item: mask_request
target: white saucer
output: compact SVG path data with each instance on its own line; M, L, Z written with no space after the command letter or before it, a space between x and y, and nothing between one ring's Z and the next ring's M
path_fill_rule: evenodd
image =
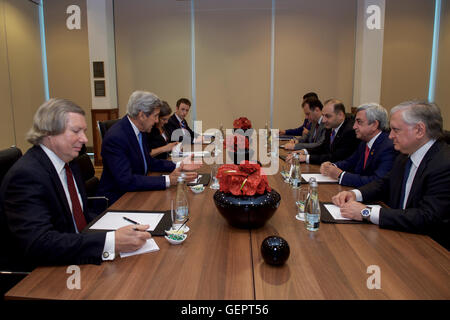
M301 221L305 221L304 217L300 217L298 214L296 215L295 216L296 219Z

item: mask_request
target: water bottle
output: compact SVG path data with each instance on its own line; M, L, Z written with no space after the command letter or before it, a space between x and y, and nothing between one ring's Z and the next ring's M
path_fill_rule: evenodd
M293 158L289 174L290 176L290 182L293 189L297 189L301 187L301 167L298 153L295 153L293 157Z
M312 231L318 231L320 223L320 214L321 214L318 196L318 186L317 182L315 178L310 178L309 183L310 192L308 198L306 202L305 211L305 225L307 230Z
M185 188L184 178L181 174L177 180L177 189L175 203L175 214L174 227L178 229L185 221L188 217L189 213L187 196Z

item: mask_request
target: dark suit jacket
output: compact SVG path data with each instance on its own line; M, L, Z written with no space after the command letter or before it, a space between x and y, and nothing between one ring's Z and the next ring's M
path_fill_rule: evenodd
M323 123L324 122L321 122L316 131L315 123L310 125L312 126L311 127L308 133L300 138L298 143L296 144L295 145L294 150L311 149L317 147L319 147L324 142L325 138L325 133L327 132L326 128Z
M382 131L374 142L370 151L365 168L364 167L364 159L366 146L366 142L361 142L357 150L350 157L345 160L336 162L336 166L345 171L340 185L359 187L364 185L376 179L384 177L391 169L397 153L394 148L392 142L389 138L389 134Z
M175 112L169 119L165 126L164 127L170 141L173 141L182 142L183 138L183 136L181 136L177 139L175 139L172 135L175 130L180 129L181 129L181 125L176 116ZM186 121L187 120L183 120L186 127L185 129L189 132L190 136L190 141L192 144L196 136L193 131L188 125Z
M303 129L305 128L309 130L310 130L311 126L311 122L310 122L306 119L305 119L302 125L299 127L295 129L289 129L285 130L285 135L294 136L302 136L304 130Z
M144 162L137 138L127 116L125 116L112 127L107 132L103 140L101 153L103 161L103 170L97 194L101 196L105 196L109 199L111 204L118 200L124 193L132 191L155 190L161 190L166 188L165 177L161 176L147 176L145 169ZM147 136L143 134L143 146L147 164L148 171L157 172L170 172L174 170L176 166L173 162L166 160L154 159L149 154Z
M39 265L57 265L84 264L89 263L98 264L102 261L101 257L105 242L106 232L83 234L76 234L71 211L59 177L52 163L40 146L34 146L28 150L26 154L16 162L6 175L0 189L0 213L2 258L7 257L2 263L14 269L31 269ZM83 202L84 213L88 224L94 217L87 208L86 193L79 169L74 162L70 166Z
M387 204L390 208L381 208L379 219L379 227L416 233L427 234L448 249L450 248L450 147L441 141L436 141L429 150L423 159L416 173L406 205L405 210L399 208L399 202L405 165L408 157L402 154L397 157L390 173L381 179L376 180L360 188L364 202L369 202L380 200Z
M154 126L151 131L150 133L145 133L146 136L147 134L148 148L151 153L152 148L153 149L154 149L167 145L168 143L161 134L159 130L156 126ZM164 153L159 154L153 158L160 159L166 159L170 156L168 152L164 152Z
M309 162L312 164L320 164L326 161L334 162L348 158L357 148L357 147L360 142L356 137L355 131L353 129L354 120L350 118L346 118L344 122L334 138L333 142L330 147L330 137L331 129L327 129L325 133L325 140L320 146L313 148L307 148L308 152L310 155Z

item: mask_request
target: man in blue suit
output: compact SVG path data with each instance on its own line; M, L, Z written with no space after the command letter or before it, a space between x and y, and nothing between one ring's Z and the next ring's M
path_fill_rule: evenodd
M357 150L347 159L333 163L329 162L324 162L321 166L320 170L322 174L338 180L339 184L347 186L360 187L376 179L382 178L391 170L394 160L397 154L386 130L388 129L388 118L387 111L380 105L373 103L368 103L358 107L353 128L358 139L362 140Z
M141 132L150 132L154 124L158 122L161 100L153 93L142 91L135 91L130 96L127 107L127 115L110 128L103 139L102 146L103 171L97 194L105 196L113 203L126 193L131 191L162 190L176 184L178 176L183 172L187 181L195 180L197 173L193 171L197 169L202 165L192 163L191 158L187 158L176 164L167 160L156 159L150 156L148 148L147 136ZM146 176L149 171L156 172L171 172L167 175L155 176Z

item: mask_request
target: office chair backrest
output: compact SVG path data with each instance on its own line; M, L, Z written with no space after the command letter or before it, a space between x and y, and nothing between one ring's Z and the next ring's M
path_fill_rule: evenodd
M99 183L99 179L95 175L95 170L91 160L89 156L85 153L81 153L78 157L73 160L77 163L80 169L83 180L85 182L86 192L88 197L95 196L97 188Z
M444 130L443 136L443 140L448 144L450 144L450 131L446 130Z
M7 172L13 165L22 155L22 153L20 149L16 147L11 147L0 151L0 185L2 181Z
M99 121L97 122L101 137L103 139L106 133L114 124L120 120L121 119L112 119L114 120Z

